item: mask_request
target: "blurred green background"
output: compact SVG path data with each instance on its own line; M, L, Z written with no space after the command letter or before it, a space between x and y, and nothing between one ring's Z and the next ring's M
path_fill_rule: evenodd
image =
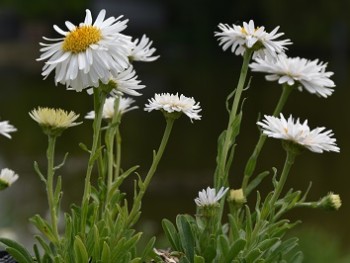
M288 215L294 220L301 219L303 223L302 227L297 227L297 234L302 240L301 244L308 251L328 253L334 261L329 261L326 256L317 259L306 253L306 262L350 262L348 255L350 228L348 224L350 215L349 166L350 157L349 122L350 19L348 13L350 9L350 1L283 1L279 0L251 1L119 0L75 0L50 1L42 0L1 0L0 5L0 119L9 121L18 128L12 139L0 138L0 167L13 168L20 176L20 180L9 189L0 193L0 226L2 234L11 229L25 244L30 244L32 230L27 219L35 213L45 214L46 199L43 186L31 167L35 159L45 168L46 139L36 124L28 117L28 112L38 106L60 107L80 113L82 117L92 109L92 98L84 92L80 93L65 90L64 86L55 87L52 76L43 81L40 74L43 63L34 61L40 56L38 44L43 36L53 37L57 36L52 28L53 23L63 28L66 20L76 23L83 21L86 7L91 9L95 18L100 9L105 8L109 17L123 15L130 20L126 33L139 38L145 33L152 39L160 57L156 62L135 65L139 77L146 86L141 97L135 98L141 110L129 112L123 120L123 167L127 168L135 164L141 164L141 174L149 167L153 149L157 148L164 126L163 117L158 113L147 113L142 110L143 105L156 92L180 92L201 102L203 119L192 124L186 117L177 121L163 160L146 196L141 225L149 233L159 233L161 218L166 217L173 220L178 213L194 213L195 208L193 200L199 190L212 184L212 175L215 168L216 140L228 120L223 101L236 85L242 59L222 50L213 35L219 23L240 23L253 19L257 26L264 25L268 32L279 25L282 33L294 43L286 53L290 56L297 56L329 62L327 70L335 72L332 78L336 84L335 93L327 99L319 98L306 92L294 91L284 110L285 115L293 114L303 120L307 118L311 127L324 126L334 131L341 153L330 153L318 154L307 152L298 158L286 186L302 190L306 189L310 180L314 183L308 198L316 200L332 191L341 195L344 204L338 212L329 212L299 209ZM233 187L238 188L241 182L244 165L258 138L258 131L255 124L259 114L271 114L280 94L280 87L275 83L266 83L263 74L254 74L250 88L245 94L244 119L231 175ZM68 151L71 155L62 171L64 192L63 209L68 210L68 203L80 201L83 184L83 176L87 157L78 146L79 142L90 143L91 131L91 122L85 119L84 124L69 130L59 140L57 162ZM269 140L264 149L257 171L270 170L272 166L282 168L284 153L277 140ZM271 189L270 180L266 180L262 187L263 194ZM131 179L124 189L131 194L132 184Z

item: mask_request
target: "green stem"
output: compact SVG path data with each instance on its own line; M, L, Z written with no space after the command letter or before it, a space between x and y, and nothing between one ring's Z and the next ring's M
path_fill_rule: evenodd
M232 108L230 112L229 120L225 136L223 145L218 163L217 171L214 180L215 189L219 189L223 186L228 186L228 174L224 174L228 171L227 162L228 158L228 154L230 150L234 145L234 141L230 141L232 140L233 129L232 125L234 121L237 116L237 112L241 99L242 92L243 92L249 65L250 59L254 51L247 49L243 57L243 62L238 83L235 92Z
M254 172L256 167L257 160L259 156L267 137L267 136L262 133L261 133L258 141L253 152L248 161L245 168L244 172L244 176L242 184L242 188L246 196L247 196L246 190L250 178ZM273 116L278 116L281 112L290 94L293 89L293 86L289 86L288 84L284 84L282 87L282 92L278 102L273 113Z
M95 117L93 123L93 139L92 146L89 158L87 170L85 178L84 191L82 201L82 210L81 231L84 236L85 230L87 217L89 198L90 200L91 185L90 180L95 161L99 143L103 109L104 104L107 94L99 88L94 88L94 101Z
M55 152L56 136L48 135L47 162L48 160L47 175L46 190L47 192L48 202L50 213L52 227L52 231L55 239L54 241L56 244L59 242L58 225L57 220L58 222L58 216L57 205L57 200L55 200L54 193L54 158Z
M280 179L279 180L272 196L270 201L271 207L273 207L281 194L291 168L294 163L296 155L296 154L291 151L287 151L287 156L285 162Z
M166 126L160 145L158 150L154 156L153 157L153 161L144 181L139 184L140 185L140 189L136 196L134 198L134 202L131 210L127 219L126 226L129 227L136 223L138 213L141 207L141 202L144 195L158 166L159 162L160 161L163 154L169 138L171 133L172 128L175 120L171 118L166 118Z
M116 154L115 167L114 180L118 178L120 173L121 161L121 136L119 126L118 126L116 131L115 140Z

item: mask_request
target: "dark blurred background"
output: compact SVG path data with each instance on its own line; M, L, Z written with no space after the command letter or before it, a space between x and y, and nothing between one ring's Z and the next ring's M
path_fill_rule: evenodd
M29 118L28 112L38 106L60 107L80 113L82 118L92 107L92 97L83 92L66 91L64 85L54 86L53 75L42 81L41 72L42 63L34 60L40 56L38 44L43 36L58 37L51 25L56 24L64 29L64 21L68 20L76 24L83 21L86 8L92 9L94 19L101 8L107 9L107 16L123 15L130 20L125 33L140 38L144 33L152 39L160 57L156 62L135 64L138 75L147 88L143 90L143 96L135 98L140 109L127 114L123 121L123 167L127 168L135 164L141 164L140 174L144 174L151 162L152 150L157 148L164 128L164 120L160 113L147 113L142 110L144 103L156 92L182 93L187 96L192 96L201 103L203 119L192 124L185 116L176 122L167 150L146 196L140 228L151 233L160 233L160 219L164 217L174 220L177 213L194 213L196 207L193 201L199 190L212 184L215 161L217 137L226 126L227 116L224 105L225 98L236 85L242 59L229 52L223 52L214 36L218 23L240 23L253 19L257 26L264 25L267 31L272 31L277 25L293 43L287 53L290 57L297 56L329 62L327 70L335 72L332 78L336 84L335 93L327 99L319 98L306 92L294 91L284 110L285 115L293 114L303 120L307 118L311 127L324 126L333 130L341 150L341 154L331 153L318 154L306 152L298 158L286 186L305 191L310 180L314 183L308 199L317 200L331 191L339 193L344 203L338 212L298 209L287 215L294 220L301 219L303 223L302 227L297 227L302 240L322 240L315 233L325 236L340 258L344 258L350 243L349 239L350 229L348 225L350 212L349 172L350 150L349 130L349 73L350 1L287 1L270 0L253 1L117 0L74 0L49 1L41 0L1 0L0 5L0 119L9 121L18 128L11 141L1 137L0 156L0 165L15 170L20 176L20 180L9 189L0 193L0 229L4 235L15 235L28 245L32 242L30 235L33 231L26 220L35 213L45 214L46 200L44 188L38 177L33 171L33 161L37 160L45 169L46 139L37 124ZM260 114L271 114L282 89L275 83L265 82L263 74L254 74L250 88L245 94L244 117L231 176L233 188L239 188L245 163L258 139L258 132L255 122ZM85 119L84 124L66 131L59 140L57 163L66 151L70 153L68 161L62 170L64 191L63 210L67 210L70 202L80 202L87 156L78 146L79 141L90 145L91 135L91 122ZM257 171L270 170L272 166L281 169L285 154L277 140L269 140L264 148ZM261 192L265 193L271 189L270 177L263 183ZM130 178L124 190L131 194L132 182ZM318 250L323 245L315 242L313 247Z

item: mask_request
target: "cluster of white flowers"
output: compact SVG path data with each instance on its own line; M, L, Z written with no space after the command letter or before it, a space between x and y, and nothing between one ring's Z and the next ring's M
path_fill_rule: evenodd
M40 43L42 54L38 60L46 60L42 74L45 78L53 71L55 71L55 82L66 85L68 89L72 89L78 91L92 87L98 87L100 82L107 84L113 78L118 80L122 77L123 85L119 85L118 81L116 81L116 87L119 91L134 95L132 89L140 89L139 81L134 81L137 77L132 67L131 61L155 61L159 56L153 56L156 49L151 47L152 43L145 35L139 40L134 40L129 36L121 32L126 29L128 20L122 20L122 16L105 18L106 13L105 9L100 11L94 23L92 17L90 10L86 10L86 14L84 22L76 26L67 21L65 24L68 30L67 32L55 25L54 30L64 37L51 39L43 37L49 43ZM128 89L121 89L127 84Z
M277 33L279 27L276 27L271 33L266 32L264 27L255 27L254 23L251 19L248 23L244 22L243 26L237 25L230 26L226 24L219 24L220 32L215 32L215 36L217 36L224 51L229 49L237 55L243 55L248 50L254 51L253 59L256 60L249 65L252 71L266 73L266 79L269 81L278 81L278 83L295 87L301 90L305 89L310 93L326 98L333 93L334 82L330 78L334 73L326 71L327 64L316 59L312 60L298 57L290 58L285 54L286 46L293 43L289 40L275 40L285 33ZM333 134L331 131L324 132L325 128L317 128L311 131L306 121L301 124L298 119L295 124L292 115L287 121L282 114L280 118L272 116L266 116L264 121L256 123L263 128L263 133L271 137L292 141L305 147L315 152L332 151L339 152L339 148L335 144L336 140L332 138Z
M111 93L113 97L125 94L136 96L142 95L137 91L146 87L140 84L135 71L132 65L133 61L153 62L160 56L153 56L156 50L152 45L153 42L144 34L140 39L131 40L133 38L121 32L127 27L127 20L122 20L122 16L105 18L106 14L106 10L101 10L94 23L90 10L87 9L84 22L76 26L69 22L64 23L69 31L64 31L55 25L54 30L64 37L52 39L44 37L44 39L50 43L40 43L42 54L38 60L45 61L42 74L45 78L53 71L55 71L55 82L63 84L69 89L77 91L81 91L86 88L89 94L93 93L93 88L99 86L101 82L105 84L109 83L114 87ZM183 112L191 119L200 119L198 112L201 110L198 102L197 105L193 99L183 96L164 94L160 95L156 94L156 98L149 101L151 103L146 106L145 110L150 111L155 109L170 112ZM104 106L104 118L110 118L112 111L112 98L107 100ZM125 112L130 105L131 101L125 101L122 97L120 107L125 102L125 109L121 108L119 110ZM89 112L85 118L94 118L94 113Z

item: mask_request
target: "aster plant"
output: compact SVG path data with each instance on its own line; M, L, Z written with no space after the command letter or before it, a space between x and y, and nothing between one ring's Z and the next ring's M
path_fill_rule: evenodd
M32 252L10 239L0 238L1 242L14 259L21 263L41 263L100 262L104 263L155 262L187 263L222 262L302 262L303 254L298 248L298 238L285 238L287 232L298 223L289 221L285 212L301 207L337 210L342 206L340 196L331 192L316 201L306 200L311 186L304 192L285 189L288 177L298 156L308 150L316 153L339 152L333 132L323 127L311 129L306 120L302 122L291 115L286 119L282 112L285 105L294 88L325 98L331 95L335 86L330 78L333 73L326 70L327 63L299 58L288 58L285 52L292 42L288 39L280 39L283 35L276 26L270 33L263 26L255 27L254 20L238 25L219 24L216 34L223 51L228 50L243 59L241 70L237 85L225 100L228 113L227 128L219 135L216 162L212 185L200 191L193 201L196 210L194 215L179 214L174 221L164 218L162 225L167 242L166 247L159 248L154 236L141 243L142 232L135 227L141 216L143 199L156 172L171 135L173 126L177 119L183 116L189 118L191 122L201 120L201 105L194 98L179 94L162 93L150 98L144 107L145 112L160 111L165 120L164 132L157 150L153 151L153 158L149 168L145 174L138 174L138 165L124 169L121 156L122 136L120 128L126 113L137 108L135 99L126 96L142 96L140 90L146 88L138 78L133 62L151 62L158 59L153 43L146 35L135 39L125 33L128 21L121 16L106 18L106 10L101 10L94 22L90 10L86 10L85 21L77 25L66 22L67 32L55 25L54 30L62 37L51 39L44 37L39 61L44 61L42 75L46 78L53 72L55 84L64 84L67 89L79 92L84 90L92 96L94 109L86 114L84 118L92 120L92 143L88 146L81 142L79 146L89 155L84 176L83 195L80 203L74 204L60 217L62 194L62 177L56 173L65 163L67 153L61 163L56 164L55 149L59 137L63 137L64 131L80 124L79 115L72 111L45 107L34 108L29 114L48 138L46 172L35 161L34 169L45 186L50 217L46 219L37 214L30 219L39 232ZM232 185L231 174L237 140L243 116L242 96L248 85L246 81L250 68L252 72L262 72L267 74L266 79L281 84L281 95L272 113L264 114L264 118L256 123L260 131L256 144L242 174L241 183ZM286 156L283 168L256 173L256 166L262 149L268 137L280 140ZM7 168L0 171L0 189L6 188L18 179L18 174ZM133 196L128 199L120 187L135 174ZM7 122L0 122L0 134L10 138L10 133L17 130ZM258 187L263 180L271 179L271 191L265 195L261 194ZM64 223L62 230L58 224L61 219Z

